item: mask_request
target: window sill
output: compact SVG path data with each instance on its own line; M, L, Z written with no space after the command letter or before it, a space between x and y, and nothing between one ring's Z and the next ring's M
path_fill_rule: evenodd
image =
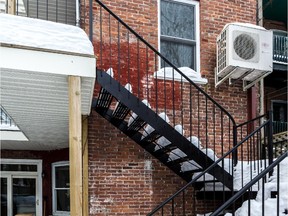
M175 81L184 82L188 82L188 80L183 77L175 70L171 67L165 67L154 73L154 78L159 79ZM208 83L207 79L201 77L201 74L188 67L179 67L181 68L177 68L192 81L197 84L204 85ZM174 75L173 73L174 71Z

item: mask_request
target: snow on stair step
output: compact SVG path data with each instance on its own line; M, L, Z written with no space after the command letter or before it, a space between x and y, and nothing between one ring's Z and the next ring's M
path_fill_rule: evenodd
M143 139L150 134L155 130L153 127L148 124L149 125L145 126L143 134L141 138L141 140ZM166 112L163 112L159 114L159 118L160 117L165 121L168 123L170 123L170 121L168 117L165 113Z
M182 158L187 156L184 152L177 148L178 149L175 149L171 151L169 156L168 161L172 161L178 159L178 158ZM196 136L192 136L187 138L192 144L201 149L202 148L200 140Z
M170 144L171 144L171 142L163 136L161 137L157 140L157 144L154 151L156 151ZM184 131L182 125L177 125L174 127L176 131L180 133L182 135L184 135Z

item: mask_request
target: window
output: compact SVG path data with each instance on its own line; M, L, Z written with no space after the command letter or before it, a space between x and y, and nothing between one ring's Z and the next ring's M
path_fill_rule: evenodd
M69 215L70 213L70 194L69 167L69 162L67 161L62 161L64 162L60 162L54 163L52 165L52 180L53 208L53 215Z
M200 73L199 63L200 57L199 34L199 4L197 1L177 0L160 0L160 52L170 61L177 67L188 67ZM161 67L165 67L162 62Z

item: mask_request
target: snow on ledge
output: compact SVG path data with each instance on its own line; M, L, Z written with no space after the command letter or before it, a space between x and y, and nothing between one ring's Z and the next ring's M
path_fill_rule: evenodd
M182 76L175 70L171 67L165 67L154 73L154 78L161 79L178 81L182 82L188 82L185 78L181 78ZM207 79L206 78L202 78L200 73L195 71L192 69L188 67L180 67L179 70L183 73L192 81L197 84L201 84L204 85L208 83ZM173 74L174 71L174 76Z
M53 50L57 51L73 53L88 55L93 55L94 57L94 52L92 44L88 38L87 34L80 28L75 26L58 23L37 19L18 16L0 13L0 43L14 45L36 48Z

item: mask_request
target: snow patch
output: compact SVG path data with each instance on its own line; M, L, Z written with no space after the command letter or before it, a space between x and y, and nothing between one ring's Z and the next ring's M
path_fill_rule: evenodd
M152 126L148 125L146 126L145 126L143 134L141 138L142 139L143 139L150 134L155 130ZM165 113L166 112L163 112L159 114L159 118L160 117L165 121L168 123L170 123L170 121L168 117Z
M162 136L163 137L160 137L157 141L157 145L155 147L154 151L156 151L160 149L162 147L164 147L172 143L169 140ZM180 125L176 125L174 128L176 131L182 135L184 135L184 131L182 125L178 124Z
M93 46L89 39L86 33L80 28L75 26L57 23L50 21L6 14L0 13L0 43L7 44L37 48L68 52L91 55L95 56Z

